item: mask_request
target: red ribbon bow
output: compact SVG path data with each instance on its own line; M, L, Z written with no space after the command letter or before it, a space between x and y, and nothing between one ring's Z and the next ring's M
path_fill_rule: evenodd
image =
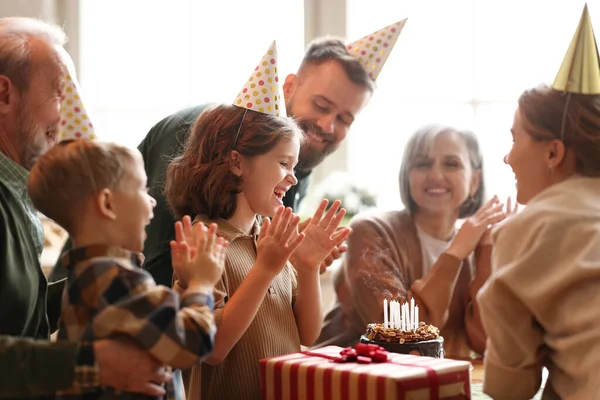
M347 347L340 352L340 356L333 361L341 363L346 362L356 362L362 364L368 364L374 362L388 362L388 352L383 347L373 344L358 343L355 348Z

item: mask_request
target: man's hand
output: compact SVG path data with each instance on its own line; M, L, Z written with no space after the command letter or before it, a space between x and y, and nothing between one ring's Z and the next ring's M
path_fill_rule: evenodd
M171 380L171 375L149 354L132 343L121 340L106 339L93 342L95 357L100 369L100 385L109 386L117 390L144 394L159 397L164 396L166 392L162 384Z

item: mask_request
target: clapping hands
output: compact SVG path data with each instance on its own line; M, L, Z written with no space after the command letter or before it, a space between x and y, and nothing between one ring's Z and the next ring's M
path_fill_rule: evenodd
M192 228L190 216L186 216L180 221L176 222L175 226L176 240L170 242L172 262L174 272L183 287L200 286L211 291L214 286L220 279L224 268L228 242L224 239L217 236L217 224L211 224L208 228L200 222Z
M303 231L306 235L305 239L294 253L293 258L294 267L298 270L316 271L328 266L327 261L331 264L332 260L337 258L346 250L346 246L341 243L352 233L350 228L339 226L346 212L344 208L340 208L341 202L338 200L334 201L329 210L325 212L328 202L325 198L320 204L315 213L309 220L303 223L305 226Z
M257 242L257 266L264 269L269 275L275 276L282 270L292 254L305 239L305 234L298 232L299 217L293 213L291 208L287 208L280 206L272 219L265 217Z
M507 201L506 208L504 204L500 202L496 195L486 203L473 215L465 220L455 237L452 243L446 252L462 260L466 258L479 245L491 244L491 229L506 218L514 214L518 211L518 205L515 201L515 205L513 208L510 196Z

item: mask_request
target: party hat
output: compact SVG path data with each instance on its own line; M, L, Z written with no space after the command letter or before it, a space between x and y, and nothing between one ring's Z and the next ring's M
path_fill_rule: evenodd
M66 78L66 82L62 99L61 117L59 125L59 140L76 139L96 139L94 127L90 120L81 98L81 91L75 75L69 72Z
M370 77L374 80L376 80L396 42L407 20L408 19L404 19L375 32L347 45L347 49L350 54L356 58L365 69Z
M583 94L600 94L600 59L588 9L586 3L579 24L552 87L556 90L572 93Z
M278 116L282 115L286 115L283 101L280 94L277 61L277 53L275 40L274 40L245 84L233 103L236 106L264 113Z

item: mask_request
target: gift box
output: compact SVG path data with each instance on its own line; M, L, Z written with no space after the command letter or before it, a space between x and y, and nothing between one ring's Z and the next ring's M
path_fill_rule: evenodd
M344 400L348 399L365 400L401 399L405 400L470 399L470 362L390 353L382 350L376 354L372 351L371 358L356 356L356 351L334 346L328 346L323 348L260 360L261 398L265 400ZM353 351L354 357L345 357L349 350ZM381 358L382 353L387 356Z

